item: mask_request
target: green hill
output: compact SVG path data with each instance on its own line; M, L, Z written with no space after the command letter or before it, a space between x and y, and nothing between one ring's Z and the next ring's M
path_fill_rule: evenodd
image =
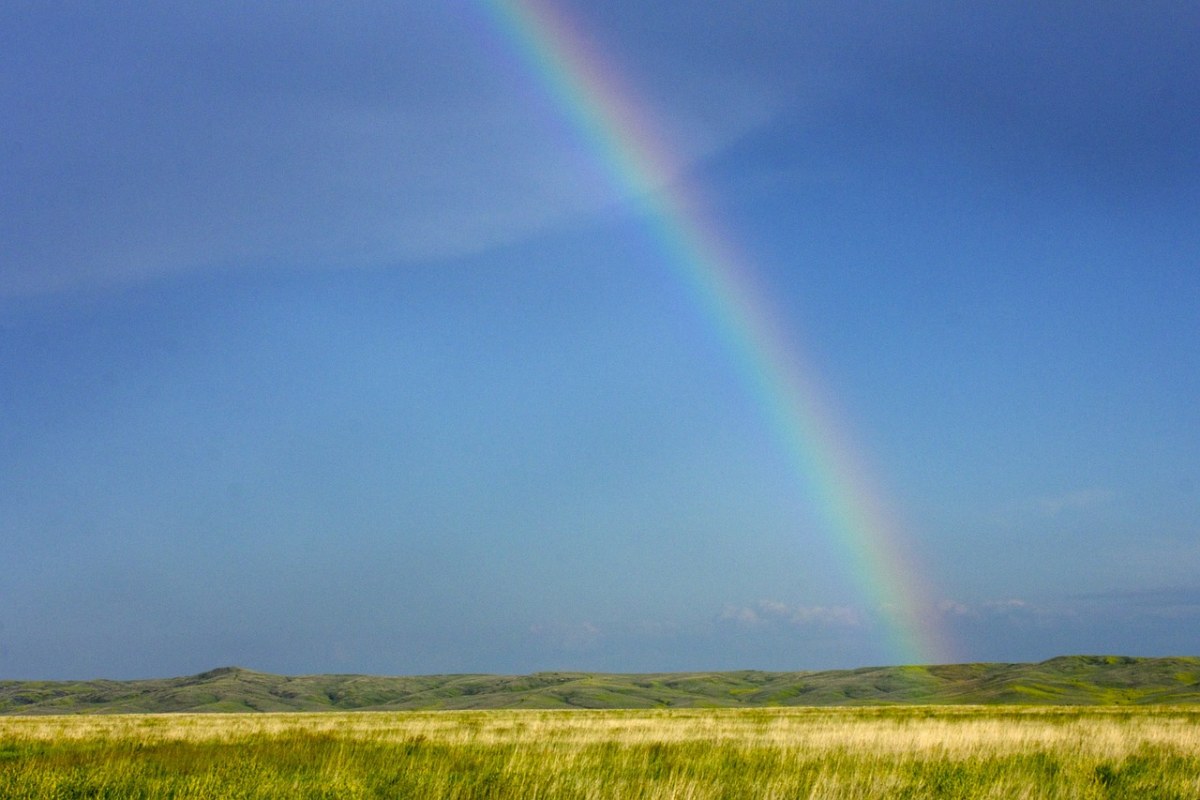
M822 672L736 672L629 674L550 672L520 676L458 675L383 677L355 675L281 676L234 667L220 668L188 677L126 681L0 681L0 714L295 711L507 708L608 708L802 706L901 704L1179 704L1200 702L1200 657L1140 658L1109 656L1069 656L1032 664L978 664L884 667Z

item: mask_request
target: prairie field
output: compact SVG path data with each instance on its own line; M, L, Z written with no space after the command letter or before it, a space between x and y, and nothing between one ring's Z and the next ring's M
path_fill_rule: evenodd
M897 707L621 710L535 710L242 714L190 714L0 717L0 798L393 798L986 798L1200 798L1200 707L905 706Z

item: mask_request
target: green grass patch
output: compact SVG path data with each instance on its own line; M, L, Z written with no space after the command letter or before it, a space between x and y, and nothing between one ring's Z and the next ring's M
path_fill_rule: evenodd
M1192 798L1200 796L1200 707L893 706L889 707L591 711L482 711L223 715L14 717L0 718L0 797L189 798L578 798L584 800L615 798L956 798Z

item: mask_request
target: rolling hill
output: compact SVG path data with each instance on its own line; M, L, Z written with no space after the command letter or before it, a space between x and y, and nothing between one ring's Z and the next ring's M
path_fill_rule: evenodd
M1140 658L1113 656L1065 656L1034 664L985 663L953 665L883 667L817 672L770 672L754 671L642 674L546 672L520 676L466 675L383 677L356 675L282 676L227 666L187 677L122 681L0 681L0 714L215 712L521 708L617 708L803 706L905 704L1179 704L1200 702L1200 657Z

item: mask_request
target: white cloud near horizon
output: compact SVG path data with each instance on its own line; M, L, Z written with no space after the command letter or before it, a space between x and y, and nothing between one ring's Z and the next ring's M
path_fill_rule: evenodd
M1062 604L1040 603L1017 597L985 600L974 602L968 602L950 599L941 600L936 605L936 612L944 618L971 618L975 619L1024 616L1028 617L1037 616L1046 617L1060 615L1072 615Z
M555 647L570 651L588 651L597 647L604 634L598 626L589 621L583 621L576 623L536 623L530 626L529 633L538 639L552 643Z
M862 626L865 621L862 613L848 606L796 606L765 598L752 606L727 605L718 616L719 621L751 626L770 624L782 624L799 627L850 628Z
M1045 514L1049 516L1057 516L1065 512L1089 509L1108 503L1114 498L1115 494L1112 490L1096 487L1089 487L1055 495L1044 496L1037 500L1037 507Z

